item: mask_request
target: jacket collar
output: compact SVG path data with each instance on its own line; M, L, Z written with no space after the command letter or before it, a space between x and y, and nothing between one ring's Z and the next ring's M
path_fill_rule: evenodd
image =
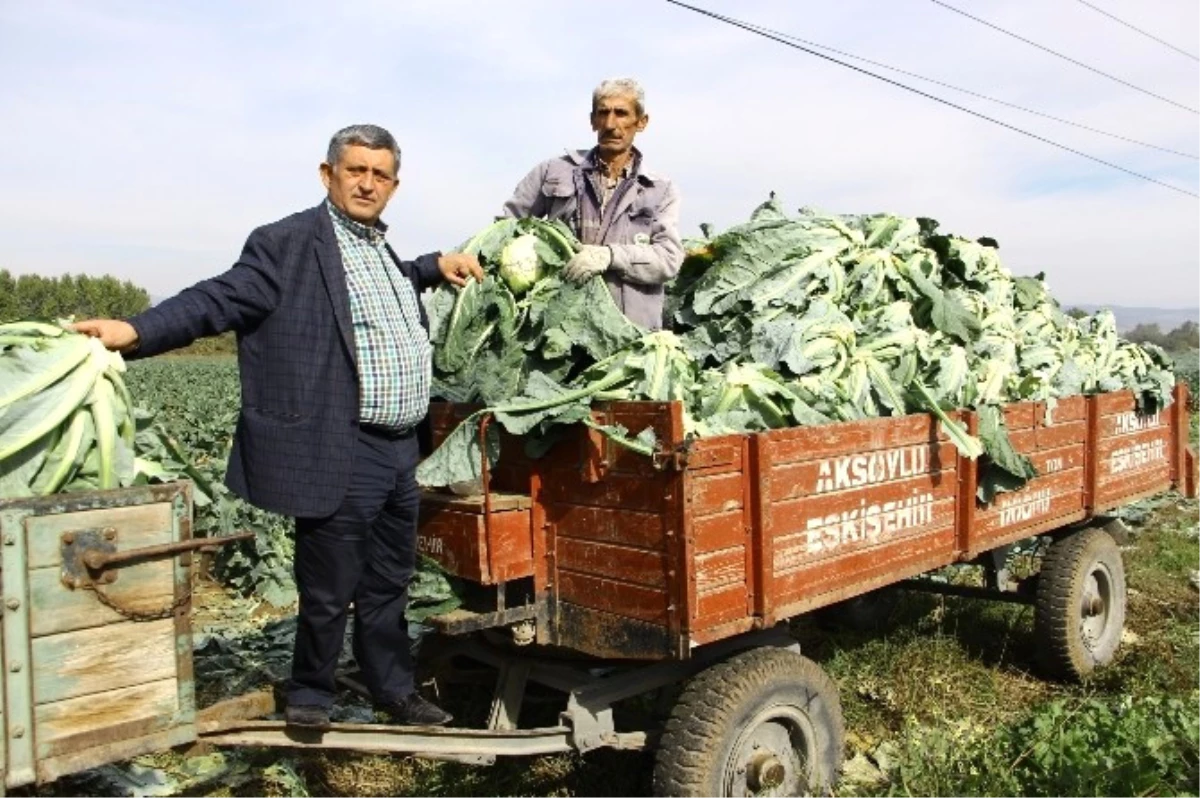
M647 185L654 185L658 178L654 173L646 171L644 167L644 158L640 150L635 145L633 149L634 157L634 176L638 181ZM566 159L575 166L581 168L589 168L594 165L596 148L585 150L566 150Z

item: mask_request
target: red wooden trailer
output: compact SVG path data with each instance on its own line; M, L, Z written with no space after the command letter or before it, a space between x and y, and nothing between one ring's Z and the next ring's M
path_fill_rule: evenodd
M688 440L679 403L614 403L596 406L594 420L633 431L652 427L662 450L652 459L633 452L580 425L538 460L524 457L520 441L505 438L500 465L485 477L485 492L472 498L428 493L422 507L419 548L453 574L489 588L484 603L433 620L450 637L509 627L512 644L533 651L567 650L613 662L657 662L693 679L663 732L655 786L668 793L711 794L831 784L840 754L841 725L836 692L815 664L792 653L777 661L779 637L763 642L781 623L806 612L881 596L881 589L897 585L1034 603L1045 666L1058 676L1079 677L1112 658L1124 620L1124 575L1117 544L1100 528L1105 511L1172 487L1195 497L1195 455L1187 446L1186 387L1180 385L1168 410L1139 416L1130 392L1008 405L1003 411L1015 448L1031 458L1039 474L1020 490L998 494L989 505L975 498L984 462L962 458L930 414ZM1017 586L1003 564L1011 546L1042 535L1051 541L1040 576ZM956 563L984 564L988 589L932 584L914 577ZM445 437L474 407L443 404L434 406L435 440ZM704 758L680 754L682 736L709 739ZM733 684L736 698L711 706L712 686ZM778 679L793 680L791 699L774 689ZM973 432L978 425L974 412L955 414ZM712 716L733 727L717 732Z

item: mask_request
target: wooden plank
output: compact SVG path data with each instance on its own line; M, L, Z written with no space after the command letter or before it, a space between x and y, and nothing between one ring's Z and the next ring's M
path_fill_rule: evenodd
M114 544L119 552L173 541L172 505L168 503L151 504L30 517L26 522L29 552L29 569L61 565L61 536L64 532L91 529L113 528L118 532Z
M752 611L764 624L771 625L774 621L773 606L774 602L773 571L775 528L770 500L774 485L773 481L775 456L773 437L765 434L755 434L749 438L750 468L748 476L751 497L749 518L751 533L750 553L752 562L750 569L755 590L755 597Z
M1020 402L1003 405L1002 410L1005 422L1010 432L1019 431L1033 427L1040 410L1038 402Z
M1060 472L1083 468L1085 461L1085 447L1082 441L1078 443L1068 444L1060 447L1041 449L1027 454L1030 460L1039 475L1046 476Z
M1034 428L1030 428L1014 431L1010 430L1009 436L1011 444L1015 450L1021 453L1026 453L1036 448L1036 432Z
M1019 491L1001 494L989 508L977 512L975 533L972 537L972 548L985 549L987 539L1013 531L1035 527L1046 519L1083 512L1082 469L1075 472L1068 472L1031 483Z
M730 621L710 626L706 625L694 628L691 633L691 640L694 645L699 646L733 637L764 626L760 618L753 617L743 617Z
M1132 435L1154 430L1166 430L1170 424L1169 413L1165 412L1156 413L1151 415L1140 415L1133 411L1128 411L1114 414L1100 416L1098 433L1101 440L1109 439L1115 437Z
M698 555L735 546L744 547L746 537L745 514L741 508L720 514L706 516L694 520L695 551Z
M696 582L698 594L724 589L731 585L736 585L741 592L743 600L743 610L745 610L746 580L745 555L744 547L738 546L726 550L697 555L695 560Z
M1131 391L1125 390L1121 391L1111 392L1095 395L1099 416L1107 416L1119 413L1133 412L1136 408L1135 397Z
M542 498L545 502L597 507L621 508L638 511L660 513L665 509L664 497L675 474L663 474L655 478L646 478L642 476L610 473L601 482L585 483L579 478L578 470L551 469L543 473Z
M154 621L138 622L83 630L38 638L32 641L33 690L34 704L38 705L174 677L177 669L175 627L173 618Z
M556 586L559 600L603 611L614 615L633 618L659 625L667 625L667 595L666 591L567 570L559 564Z
M482 550L483 534L483 517L473 512L465 513L435 506L419 514L416 545L418 552L434 560L452 575L468 578L481 579L488 568Z
M738 584L718 590L700 593L697 598L697 606L696 615L693 621L693 627L705 627L723 624L737 619L748 618L747 596L743 584Z
M1043 451L1047 449L1060 449L1064 446L1084 443L1087 438L1087 420L1081 419L1077 421L1064 421L1051 427L1038 427L1033 433L1033 446L1032 451Z
M667 605L666 612L668 633L676 659L687 659L690 655L689 631L692 617L697 602L695 572L692 566L695 555L695 508L689 501L695 494L696 471L686 468L670 482L670 489L664 496L666 507L664 530L667 540ZM683 406L679 401L671 404L668 438L674 447L678 447L685 437Z
M1163 466L1151 471L1143 471L1130 473L1099 484L1096 491L1095 500L1097 512L1146 496L1157 494L1170 488L1169 467Z
M939 529L886 546L853 551L833 560L823 560L809 563L804 567L784 573L776 577L775 584L778 605L785 606L801 601L805 597L837 590L882 577L890 577L887 581L902 578L900 574L918 569L918 573L950 563L953 558L955 531L952 521ZM779 611L779 617L786 617L784 611Z
M39 782L45 783L53 781L65 775L78 772L106 764L153 752L158 752L196 741L195 726L188 724L138 738L113 741L77 752L43 759L37 763L37 777Z
M559 533L576 538L606 542L657 550L664 550L663 515L629 510L558 504L547 507L547 522L553 524Z
M431 512L437 509L442 508L459 512L481 514L485 514L485 498L482 494L475 496L459 496L452 493L445 493L429 489L424 489L421 498L421 513ZM491 513L527 509L531 506L531 498L526 494L497 491L489 491Z
M780 619L785 619L864 594L940 567L945 562L943 552L935 547L916 553L906 558L889 561L887 568L875 569L870 573L860 572L853 581L841 583L824 590L805 590L801 577L794 578L791 583L795 589L788 602L778 606L777 614Z
M923 443L903 447L864 453L852 453L815 461L782 464L773 468L771 502L786 501L800 496L878 486L906 478L956 468L956 450L952 443L947 442L940 445Z
M1086 401L1087 412L1086 416L1087 434L1085 441L1085 456L1084 509L1089 516L1094 512L1097 484L1098 464L1096 454L1096 445L1099 438L1099 426L1100 420L1098 398L1094 396L1087 396Z
M723 470L742 471L744 467L744 449L747 436L739 435L729 435L697 440L687 452L687 468L697 470Z
M890 514L952 498L957 494L958 486L954 472L943 471L870 487L806 497L794 500L770 503L775 537L797 533L816 526L884 517L890 519Z
M496 512L487 516L444 509L435 509L420 516L417 539L418 551L436 561L451 574L485 584L492 584L532 575L534 566L529 510Z
M528 576L533 574L533 552L530 513L526 511L493 513L487 517L488 521L486 527L489 570L494 584Z
M1073 396L1058 399L1053 410L1047 409L1039 425L1042 428L1051 428L1066 423L1077 421L1084 421L1086 417L1086 396Z
M139 736L172 724L173 716L179 709L176 683L173 678L36 706L35 711L36 735L39 758L59 755L86 748L124 736ZM148 726L140 734L120 735L113 732L116 727L139 723Z
M982 553L1007 544L1027 539L1077 522L1087 518L1087 512L1081 509L1077 509L1067 514L1046 517L1036 522L1031 522L1006 531L1002 530L990 535L976 535L972 538L971 545L962 555L959 560L971 559Z
M708 475L691 474L691 488L687 497L688 509L695 519L708 515L721 514L742 509L744 505L744 495L743 474L739 472Z
M261 718L281 710L273 688L261 688L255 691L224 700L208 706L196 713L196 726L198 732L202 734L216 731L230 722Z
M1138 433L1099 440L1094 448L1097 461L1097 479L1099 488L1118 481L1123 481L1136 474L1165 471L1169 481L1170 455L1170 441L1168 427L1145 430Z
M956 558L961 558L970 545L970 539L974 524L977 491L981 468L978 458L969 458L959 455L956 471L957 488L955 518L955 544ZM963 424L968 434L978 436L979 417L977 412L969 411L962 414Z
M60 567L38 569L29 573L30 635L36 637L129 621L126 617L100 602L92 589L72 589L62 584ZM165 559L136 564L119 569L117 581L101 586L105 593L121 606L140 612L156 611L172 603L174 596L174 559Z
M647 622L569 603L564 601L559 607L559 620L555 628L556 644L584 654L604 659L660 660L679 657L678 644L665 625ZM682 657L687 658L689 652L685 650Z
M660 442L668 446L673 446L683 442L683 429L673 424L673 416L681 406L678 402L625 402L598 403L595 407L599 413L608 413L612 422L623 426L635 435L647 427L653 427Z
M556 537L557 559L560 571L564 569L579 573L588 574L665 590L665 557L662 552L594 542L567 537L560 529Z
M776 577L814 563L824 563L835 569L852 552L880 552L898 545L918 545L922 538L939 535L943 528L954 529L957 499L952 494L946 498L918 503L908 507L844 521L813 517L805 528L788 535L775 537L773 571Z
M908 416L868 419L809 427L775 430L765 433L772 441L772 463L776 465L831 457L853 453L862 453L947 440L936 417L930 414L917 414ZM960 414L950 413L950 417L954 418Z

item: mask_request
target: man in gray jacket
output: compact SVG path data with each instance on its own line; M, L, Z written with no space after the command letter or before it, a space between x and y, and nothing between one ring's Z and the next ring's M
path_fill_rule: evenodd
M632 79L615 79L603 81L593 92L590 124L598 139L594 149L573 151L538 164L523 179L503 208L503 217L540 217L564 221L584 245L563 270L566 278L578 283L602 273L618 306L634 322L653 330L663 327L664 284L676 275L685 256L678 229L678 194L673 183L664 176L645 170L642 154L633 144L636 134L644 130L649 122L642 87Z

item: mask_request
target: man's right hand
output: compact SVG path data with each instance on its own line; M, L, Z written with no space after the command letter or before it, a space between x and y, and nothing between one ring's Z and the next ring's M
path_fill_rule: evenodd
M121 352L126 352L136 347L139 337L134 327L125 321L108 319L91 319L70 324L69 329L98 339L109 350Z

